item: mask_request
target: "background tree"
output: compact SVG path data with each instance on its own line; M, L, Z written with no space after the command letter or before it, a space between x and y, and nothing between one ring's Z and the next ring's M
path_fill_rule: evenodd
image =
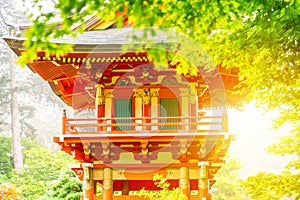
M58 197L62 195L71 199L77 199L79 189L81 192L81 182L72 174L73 172L68 168L68 164L75 163L71 156L63 152L59 151L57 152L44 147L39 144L33 139L25 138L22 139L22 147L24 155L24 166L22 170L17 171L13 169L12 154L12 148L11 150L12 142L10 137L1 136L0 139L1 144L0 155L0 194L3 190L3 195L16 194L16 199L27 199L29 200L41 198L45 193L49 195L53 195ZM69 194L56 193L59 189L60 193L67 188ZM63 187L64 182L67 184ZM56 183L58 179L60 183ZM67 179L70 182L66 183ZM49 197L48 199L53 199ZM2 195L3 199L5 199Z
M243 186L247 194L247 199L254 200L258 199L265 200L291 199L300 199L300 184L299 182L300 178L299 174L293 174L289 171L285 171L279 174L259 172L257 175L248 177L246 181L242 181Z
M20 124L19 115L19 109L17 96L16 85L16 75L15 70L14 57L12 52L10 52L10 77L11 103L10 102L11 108L11 124L12 138L13 146L12 144L13 154L14 168L17 170L21 170L23 166L23 158L21 146Z
M0 183L2 183L6 180L8 179L9 175L10 174L13 167L12 153L11 148L12 145L11 138L0 136L0 142L1 146L0 151Z
M226 163L218 172L215 177L216 181L217 180L212 189L212 199L223 200L245 200L247 199L241 183L240 184L239 171L242 167L238 160L231 158Z
M23 162L20 138L38 138L40 142L49 146L50 137L58 131L58 126L59 120L52 115L49 115L49 109L52 112L59 112L59 110L63 104L55 98L50 89L40 77L34 74L28 69L22 69L15 64L16 60L16 56L11 51L2 39L0 41L0 57L1 61L0 68L0 84L1 88L0 93L0 129L1 135L10 136L14 139L12 141L13 155L15 168L21 170ZM0 9L1 13L0 18L0 35L8 35L12 27L21 24L28 23L25 15L18 10L13 5L17 3L13 1L6 1L0 0ZM44 118L40 118L41 112L51 116L47 119L52 121L51 123Z
M59 177L60 178L49 183L48 188L44 196L38 199L40 200L46 200L50 199L63 200L80 200L80 199L82 192L82 183L74 174L71 170L65 170L60 173Z
M66 171L69 163L75 163L69 155L65 153L60 151L54 152L36 143L33 143L29 141L26 145L30 146L24 150L24 166L22 170L18 171L13 171L9 181L14 184L19 188L22 193L22 199L29 200L33 199L37 199L45 194L45 192L48 190L47 183L58 179L62 171Z

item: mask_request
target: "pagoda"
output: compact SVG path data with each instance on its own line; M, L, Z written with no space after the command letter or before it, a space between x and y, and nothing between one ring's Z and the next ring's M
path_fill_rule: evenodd
M217 172L224 164L224 158L228 148L235 135L228 133L227 106L238 106L242 97L234 93L234 88L239 82L238 69L226 69L220 66L213 70L205 70L203 66L197 66L199 70L196 74L182 73L176 71L177 64L169 60L166 67L157 67L154 60L150 58L147 51L122 50L122 45L132 43L126 34L131 33L132 27L126 25L121 28L114 28L114 21L106 22L97 17L93 17L85 23L85 31L76 38L54 39L50 42L72 44L74 50L64 56L51 55L46 57L45 51L37 52L37 59L27 64L29 68L48 82L54 93L64 102L75 110L93 113L92 117L81 118L77 117L71 117L63 110L61 133L53 138L54 142L60 145L61 150L73 156L80 164L71 167L79 179L83 181L83 189L82 200L143 199L134 194L143 188L147 190L155 190L159 189L153 184L153 175L157 173L167 178L171 188L179 187L189 199L211 199L209 191L215 181L214 177ZM3 39L19 57L26 49L23 43L26 39L21 34L8 36ZM169 43L166 38L156 37L157 42ZM27 29L21 26L20 30Z

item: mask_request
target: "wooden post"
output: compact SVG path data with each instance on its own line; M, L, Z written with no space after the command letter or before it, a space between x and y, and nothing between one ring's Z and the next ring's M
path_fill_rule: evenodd
M66 132L66 124L67 122L66 111L64 108L62 116L62 126L61 124L62 128L62 134L63 136Z
M198 187L200 200L208 200L208 186L209 188L208 181L208 170L209 162L203 161L205 162L199 162L198 165L200 168L200 174Z
M98 84L96 87L97 91L96 92L96 118L101 118L105 117L104 104L104 94L103 90L104 86L102 84ZM99 124L103 124L103 120L98 120L98 122L97 131L101 131L103 130L103 126L99 126Z
M83 181L83 200L93 200L94 195L95 191L94 181L92 175L92 164L90 163L83 163L82 165L84 174Z
M159 108L158 110L159 106L158 100L159 94L159 92L160 88L152 88L150 89L151 101L151 109L150 113L152 118L156 118L154 119L151 119L151 123L157 124L160 121L157 118L158 118ZM158 126L153 126L152 125L151 130L158 130Z
M111 124L112 122L111 118L112 116L112 112L113 96L113 89L106 89L104 90L105 102L105 118L106 118L110 119L106 121L107 125ZM109 128L109 125L106 129L108 132L112 131L111 125Z
M103 200L112 200L113 198L113 188L112 173L112 169L110 168L104 168L103 181Z
M184 194L188 197L189 200L190 198L190 187L189 172L189 168L187 167L181 167L180 169L180 173L179 186L182 190Z
M147 88L143 90L143 117L147 117L151 116L150 115L150 110L151 106L150 103L151 97L150 92L150 88ZM144 118L143 123L143 130L150 130L150 127L148 126L145 125L151 121L148 119L144 120L146 119Z

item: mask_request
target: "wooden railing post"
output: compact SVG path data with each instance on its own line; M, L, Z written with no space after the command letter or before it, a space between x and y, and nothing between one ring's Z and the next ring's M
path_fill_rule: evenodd
M150 115L151 113L151 118L155 118L156 119L151 119L150 123L156 124L160 122L158 119L159 107L158 99L159 95L159 92L160 88L152 88L150 89L151 101L151 108ZM159 129L158 127L160 126L151 126L151 129L149 130L154 130L154 131Z
M223 123L223 130L224 132L228 132L228 114L226 108L224 112Z
M96 92L96 118L101 118L101 120L98 120L98 122L97 131L101 131L103 130L102 128L104 127L98 125L103 123L102 117L103 118L105 116L104 103L104 93L103 91L104 85L100 84L97 84L96 89L97 89Z
M64 108L62 116L62 126L61 124L62 128L62 131L61 129L62 132L61 131L62 134L63 136L66 132L66 128L67 120L66 111Z
M106 89L104 90L105 102L105 118L107 119L111 119L112 115L112 111L113 105L112 107L113 101L113 89ZM112 120L106 120L107 127L106 131L108 132L112 131L112 126L109 125L112 123Z

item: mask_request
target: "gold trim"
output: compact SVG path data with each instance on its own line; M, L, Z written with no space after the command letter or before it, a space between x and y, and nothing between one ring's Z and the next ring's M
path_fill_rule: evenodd
M94 170L93 168L93 180L103 180L103 176L104 172L103 174L103 169L99 169L95 168Z
M113 176L112 174L113 180L126 180L125 173L125 169L116 169L114 170L113 171Z
M96 94L96 101L97 105L103 105L104 103L104 94L103 90L104 86L103 84L97 84L96 89L97 89Z
M159 96L159 92L160 88L150 88L150 96L153 97L158 97Z
M166 168L167 173L166 178L170 180L178 180L180 176L180 172L178 168Z

